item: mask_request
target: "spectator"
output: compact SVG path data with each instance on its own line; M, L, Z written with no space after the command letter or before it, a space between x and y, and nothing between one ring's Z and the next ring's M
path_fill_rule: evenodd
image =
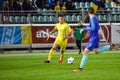
M56 3L59 1L61 3L63 3L67 1L65 0L54 0L55 4Z
M5 0L0 0L0 8L1 8Z
M35 1L33 0L32 1L32 10L38 11L38 8Z
M36 4L38 8L42 9L45 8L45 1L43 0L36 0Z
M94 0L85 0L88 2L92 2Z
M86 2L86 0L82 0L82 2Z
M97 10L101 10L98 12L103 12L105 10L105 6L106 0L93 0L92 8L93 6L95 12L95 14Z
M13 10L17 11L21 10L20 0L14 0L13 5Z
M94 0L81 0L80 3L81 1L84 2L90 2Z
M54 9L55 4L55 0L50 0L50 9Z
M2 6L2 11L9 11L9 5L8 1L4 1L3 5Z
M50 7L49 1L47 0L45 0L45 5L44 3L45 7L43 8L47 9L51 8Z
M4 1L3 5L2 6L2 12L3 10L2 16L5 16L1 19L4 21L8 21L9 19L9 2L8 1Z
M101 0L93 0L93 3L97 5L98 6L100 6L101 2L100 4Z
M54 8L54 11L58 12L59 10L60 12L60 7L59 0Z
M17 0L6 0L9 2L9 6L10 10L13 10L13 2Z
M62 8L62 7L65 2L65 0L59 0L60 7Z
M32 7L30 3L30 0L24 0L22 4L22 8L25 12L26 11L32 10Z
M92 7L93 7L95 12L94 13L96 13L96 11L97 11L99 6L100 6L101 3L99 2L102 0L93 0Z
M105 5L106 1L105 0L101 0L100 3L100 5L99 5L97 10L100 10L97 12L101 13L105 13L106 12L105 9Z
M73 1L69 0L67 0L66 3L66 10L74 10L75 9L75 5Z
M119 4L120 4L120 0L116 0L116 3Z
M64 3L61 10L63 11L61 12L66 12L66 8L65 3Z
M99 7L98 5L98 10L105 10L105 5L106 1L105 0L101 0L100 3Z
M55 4L54 0L47 0L48 5L50 9L54 9Z
M112 0L114 1L111 1L111 7L116 7L116 0Z

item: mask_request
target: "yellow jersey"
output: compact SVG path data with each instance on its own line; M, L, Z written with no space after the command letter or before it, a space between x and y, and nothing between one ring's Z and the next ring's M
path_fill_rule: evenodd
M68 35L68 32L72 31L72 30L69 25L65 22L63 24L57 23L55 27L55 28L58 32L57 39L61 40L62 38L62 41L64 37L67 33Z
M55 6L54 10L56 11L60 11L60 6L58 5L56 6Z
M61 50L65 50L66 48L68 39L66 38L65 40L64 37L66 35L71 31L72 31L72 30L69 25L65 22L63 24L57 23L55 27L55 28L58 32L57 39L56 37L55 43L59 45L61 48Z
M66 11L66 7L64 5L62 8L63 13L64 12Z

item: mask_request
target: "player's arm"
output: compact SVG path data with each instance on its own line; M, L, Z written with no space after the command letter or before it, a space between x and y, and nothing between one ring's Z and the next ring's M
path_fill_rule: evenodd
M50 35L56 31L58 30L55 28L51 31L50 32L47 36L47 41L49 39Z
M97 28L96 27L95 21L96 22L94 17L91 21L91 27L84 28L80 30L80 34L81 33L84 31L93 31Z

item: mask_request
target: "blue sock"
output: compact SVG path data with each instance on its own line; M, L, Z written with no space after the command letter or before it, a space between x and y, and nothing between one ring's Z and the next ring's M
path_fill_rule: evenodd
M99 53L105 51L110 50L110 45L106 45L106 46L99 47L98 50Z
M88 55L83 55L80 66L80 68L83 68L87 61Z

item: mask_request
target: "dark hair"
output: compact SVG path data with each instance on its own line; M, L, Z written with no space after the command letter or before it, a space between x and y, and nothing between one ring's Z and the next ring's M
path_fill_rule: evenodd
M59 14L58 17L63 17L63 15L61 14Z
M94 14L94 9L95 8L91 7L89 8L88 9L88 13L93 14Z
M59 12L58 15L58 17L63 17L63 13L61 12Z

